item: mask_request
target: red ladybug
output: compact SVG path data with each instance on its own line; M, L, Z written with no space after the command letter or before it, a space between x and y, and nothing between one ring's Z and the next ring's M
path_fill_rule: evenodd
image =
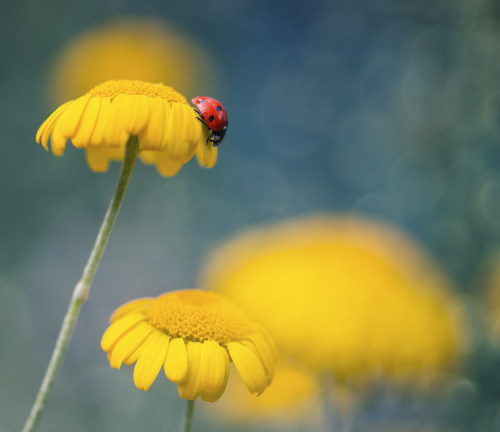
M223 140L227 130L228 120L227 114L221 103L211 97L199 96L192 99L192 102L196 107L195 111L202 117L195 117L202 122L207 128L211 130L211 133L207 140L213 143L213 146L218 146Z

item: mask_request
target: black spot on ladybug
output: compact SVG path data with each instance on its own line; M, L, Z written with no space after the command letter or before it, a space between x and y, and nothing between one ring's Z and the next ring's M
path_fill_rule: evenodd
M214 119L214 117L212 114L209 118L209 120L211 123Z
M200 104L204 102L206 100L204 99L199 99L197 103Z
M221 111L222 109L223 108L219 105L216 107L216 111Z

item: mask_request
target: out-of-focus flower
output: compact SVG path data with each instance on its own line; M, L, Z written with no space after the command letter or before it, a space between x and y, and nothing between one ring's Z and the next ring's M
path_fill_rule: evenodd
M134 369L134 380L136 387L147 392L162 367L168 379L177 384L180 398L193 400L199 397L205 401L216 402L225 390L229 374L230 361L234 364L250 393L261 394L272 381L277 359L276 348L265 330L251 321L234 305L219 294L197 290L187 290L167 293L157 298L142 298L123 305L111 316L111 324L104 334L101 343L102 350L107 351L111 367L119 369L122 363L129 365L137 362Z
M224 395L221 400L217 414L226 421L243 422L260 422L265 421L291 424L301 422L307 423L309 426L320 418L319 411L321 411L320 392L319 386L315 376L302 368L281 362L277 366L273 381L264 394L258 397L254 397L245 391L243 383L237 379L230 379Z
M214 81L216 66L209 55L197 44L159 20L129 17L112 20L90 29L68 43L54 61L50 77L49 89L51 98L58 104L76 98L91 88L107 80L125 79L168 83L185 94L192 95L200 91L200 82L210 83Z
M141 150L140 157L146 163L155 164L159 172L165 176L174 176L187 161L196 153L200 165L211 168L217 161L217 148L207 143L208 131L196 117L196 113L183 96L170 87L141 81L118 80L106 82L95 87L82 97L64 104L51 114L38 130L36 140L47 150L50 136L52 152L56 155L62 155L68 138L76 148L85 148L88 163L91 169L98 172L107 171L110 160L123 160L126 143L130 136L137 135Z
M250 231L230 240L211 255L202 274L201 286L221 292L230 298L270 332L283 356L291 358L314 370L332 370L338 379L367 380L379 374L412 376L432 372L440 372L452 366L461 347L463 334L456 330L457 301L452 297L449 282L436 266L410 238L390 227L359 217L335 216L316 216Z

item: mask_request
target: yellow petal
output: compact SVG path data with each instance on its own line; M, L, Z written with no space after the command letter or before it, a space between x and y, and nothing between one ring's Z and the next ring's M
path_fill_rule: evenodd
M200 368L201 363L202 343L196 342L190 342L187 347L188 366L186 379L178 385L179 396L184 399L193 400L200 396L201 391Z
M261 333L254 333L249 341L242 342L244 345L248 347L257 354L263 365L265 369L268 374L270 381L274 375L274 372L277 360L277 355L276 350L274 344L270 344L266 339Z
M144 342L138 346L129 356L123 359L123 363L128 366L129 366L136 362L139 358L142 353L142 352L144 348L145 344ZM110 359L110 357L108 354L108 359Z
M212 168L215 164L217 160L218 149L211 143L200 142L196 149L196 156L201 167Z
M109 359L111 368L119 369L124 359L129 357L145 340L149 334L153 331L153 327L149 324L145 322L140 322L120 338L116 344L111 349L109 353Z
M201 393L201 399L208 402L216 402L222 395L226 388L229 375L229 359L226 350L214 342L212 341L204 341L204 349L202 353L201 375L203 390ZM206 342L210 342L210 348L205 347ZM217 347L213 346L214 343Z
M268 376L256 354L247 347L238 342L230 342L226 344L231 358L235 365L243 381L251 393L261 394L267 386L269 382Z
M107 146L99 146L95 147L86 147L86 158L88 166L95 172L107 172L109 165L109 158L108 154L109 152Z
M153 298L149 297L145 297L147 298L142 298L134 300L124 304L114 311L110 318L110 322L114 322L114 321L119 319L130 312L144 312L150 303Z
M180 383L186 379L188 366L187 359L187 354L184 340L181 338L175 338L170 341L170 345L164 365L165 376L174 383Z
M99 115L95 124L93 133L90 140L89 145L94 146L98 146L103 144L105 139L106 134L106 130L108 126L109 119L111 108L111 102L109 97L107 98L101 98L101 101Z
M165 151L169 159L184 163L191 159L195 152L198 142L189 140L189 138L194 134L189 132L189 126L193 127L192 115L189 111L189 117L186 116L186 112L183 107L183 104L172 104L168 118L165 131L165 140L166 144Z
M202 349L200 371L201 389L208 392L218 392L223 383L226 372L226 365L225 356L227 359L227 354L224 348L214 341L207 340L202 343Z
M47 145L50 133L62 113L73 101L71 101L62 105L51 114L42 124L38 130L36 136L36 142L39 143L41 142L44 148L47 150Z
M186 140L194 143L197 145L201 138L200 121L196 119L197 115L193 108L188 105L183 104L179 104L182 113L180 117L180 133L182 137Z
M137 388L142 390L147 391L154 381L164 362L167 354L169 342L169 337L161 331L153 330L144 343L142 351L134 369L134 382Z
M127 332L139 322L145 319L143 314L133 314L131 313L116 321L111 324L108 328L103 335L101 342L101 348L105 351L109 351L112 346Z
M165 151L153 151L143 150L139 155L142 161L147 164L155 164L159 173L164 176L168 177L177 174L182 167L183 163L171 160L167 156Z
M163 147L165 147L164 136L165 128L169 120L167 115L170 110L170 104L163 99L157 97L149 100L150 106L150 111L149 120L145 129L139 135L139 141L141 144L141 148L148 150L159 150Z
M67 107L61 115L59 119L61 131L62 135L67 138L72 138L75 134L79 124L82 114L85 109L90 98L90 95L86 95L77 99L67 106Z
M126 132L131 135L137 135L143 131L149 119L149 97L142 95L118 95L113 102L117 104L118 114L121 118L121 121Z
M129 137L129 134L125 130L123 126L122 120L120 116L120 104L115 103L116 99L111 102L108 110L108 114L107 125L105 126L104 139L104 143L110 146L120 148L125 146L125 144Z
M62 156L63 153L65 149L66 143L66 139L62 134L60 130L60 124L58 123L57 122L51 134L51 149L54 155L57 156Z
M74 135L71 139L73 145L77 148L82 148L88 146L96 124L100 111L100 104L101 106L100 98L90 98L81 116L79 124Z

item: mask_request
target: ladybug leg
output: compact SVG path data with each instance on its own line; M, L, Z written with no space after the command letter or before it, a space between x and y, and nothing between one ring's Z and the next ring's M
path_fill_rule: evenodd
M203 117L199 111L195 109L193 110L201 117L196 117L196 119L200 121L205 127L210 130L210 129L206 123Z
M209 142L213 143L214 147L216 145L214 140L213 137L214 137L214 133L212 132L208 137L206 141L206 144L210 143Z

